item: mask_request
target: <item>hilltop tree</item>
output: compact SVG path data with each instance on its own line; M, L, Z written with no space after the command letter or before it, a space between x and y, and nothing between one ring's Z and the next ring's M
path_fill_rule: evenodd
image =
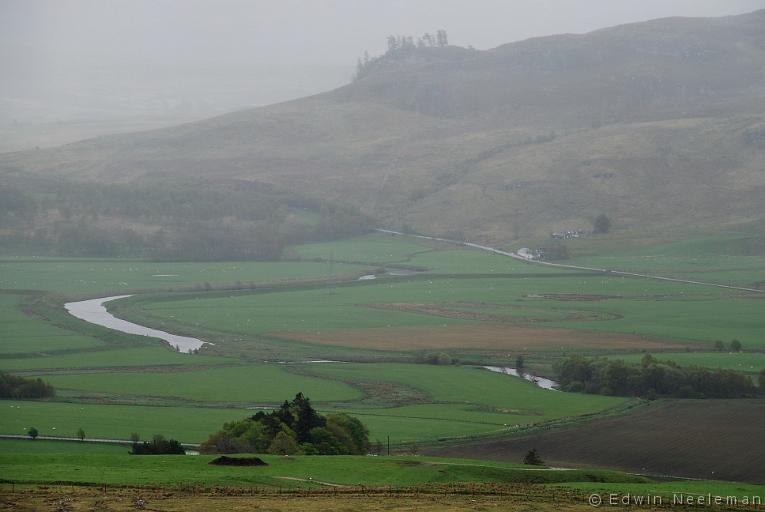
M535 448L530 449L524 457L523 463L527 465L544 465L543 461Z
M447 32L442 29L437 31L436 35L437 45L440 47L444 47L448 45L448 39Z
M593 223L593 233L605 233L609 232L612 225L610 218L604 214L599 214L595 219Z

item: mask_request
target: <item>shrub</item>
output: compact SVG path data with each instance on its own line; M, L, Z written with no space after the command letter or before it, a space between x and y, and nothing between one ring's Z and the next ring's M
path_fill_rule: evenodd
M154 436L151 442L135 443L133 444L131 454L136 455L149 455L172 454L176 454L185 455L185 451L179 441L172 439L165 439L164 436L158 434Z

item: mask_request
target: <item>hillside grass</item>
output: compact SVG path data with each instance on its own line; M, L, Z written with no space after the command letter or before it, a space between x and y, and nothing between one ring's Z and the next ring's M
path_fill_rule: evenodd
M268 465L259 467L222 467L208 464L215 456L131 456L126 454L128 447L94 447L85 444L65 443L66 447L48 447L56 442L0 440L0 473L3 479L19 482L66 482L138 485L142 484L223 486L312 487L322 482L346 485L385 486L407 486L428 484L533 482L540 483L585 481L595 478L609 482L645 482L643 478L605 469L558 471L509 463L407 456L378 457L356 456L285 456L259 455Z

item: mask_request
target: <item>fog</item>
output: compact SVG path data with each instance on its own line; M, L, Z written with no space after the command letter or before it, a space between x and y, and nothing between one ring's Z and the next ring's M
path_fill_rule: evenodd
M519 0L513 1L491 0L394 0L382 1L326 0L320 1L274 0L0 0L0 62L3 71L0 89L0 128L56 121L161 119L165 124L255 105L267 104L329 90L350 80L357 57L367 50L373 55L383 51L387 34L419 35L445 28L452 44L485 49L525 38L566 32L579 33L607 26L667 16L716 16L742 13L765 7L765 0Z

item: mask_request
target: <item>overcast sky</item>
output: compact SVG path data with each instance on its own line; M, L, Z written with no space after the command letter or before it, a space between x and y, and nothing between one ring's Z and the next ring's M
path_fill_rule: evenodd
M119 115L122 109L150 109L161 103L166 108L183 102L206 113L280 101L329 89L347 82L353 71L356 59L365 49L374 54L382 52L387 34L419 35L445 28L452 44L486 49L525 38L567 32L580 33L608 26L666 16L714 16L738 14L765 7L764 0L246 0L0 0L0 95L5 114L23 112L25 108L51 109L63 118L101 111Z

